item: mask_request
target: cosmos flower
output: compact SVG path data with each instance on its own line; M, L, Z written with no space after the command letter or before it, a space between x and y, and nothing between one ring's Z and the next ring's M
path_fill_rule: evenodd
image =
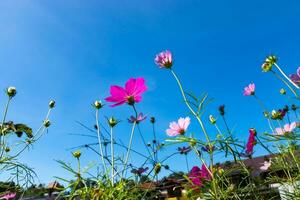
M203 186L203 181L207 181L211 180L211 176L209 171L208 170L205 165L202 165L201 170L199 167L195 166L192 168L188 175L188 177L194 185L199 186Z
M246 87L244 89L243 95L246 96L250 96L255 94L255 85L256 84L252 83L250 84Z
M0 199L9 200L10 200L16 197L16 193L8 193L0 197Z
M283 128L279 127L275 129L275 133L273 134L278 135L285 135L287 133L291 133L296 129L297 125L297 123L295 122L290 123L292 124L285 124Z
M146 167L146 168L141 167L137 169L132 169L131 172L132 173L137 175L140 176L148 170L150 168Z
M171 122L169 126L169 129L166 130L167 135L172 136L183 135L186 131L190 123L190 118L188 117L184 118L180 118L179 117L178 122Z
M144 78L130 78L126 83L124 88L119 86L114 85L110 87L110 92L111 96L107 97L105 100L108 102L112 102L115 103L110 106L113 107L126 103L130 105L134 105L134 103L139 103L142 99L142 95L147 89Z
M300 66L297 70L296 74L294 74L290 75L290 79L297 85L300 86Z
M271 161L264 161L264 164L259 168L263 171L267 171L271 165Z
M207 145L206 146L202 146L201 149L202 151L209 152L213 152L215 150L215 146L211 145L213 146Z
M190 146L186 147L178 147L178 151L180 154L184 154L187 155L187 153L188 153L192 150Z
M131 116L128 120L129 123L132 123L136 122L137 124L142 121L146 119L148 117L142 114L144 113L139 113L136 119L134 116Z
M255 138L256 134L256 130L254 128L250 128L252 129L249 129L249 136L248 141L246 145L246 154L251 155L253 154L253 149L256 143L256 139Z
M155 59L155 63L161 68L171 68L173 64L172 57L172 53L168 50L161 52L160 53L156 55Z

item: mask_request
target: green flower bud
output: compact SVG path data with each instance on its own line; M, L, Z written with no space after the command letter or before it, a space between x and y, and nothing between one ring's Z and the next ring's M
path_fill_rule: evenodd
M216 119L212 116L214 115L210 115L209 118L211 124L215 124L216 123Z
M10 152L10 148L9 147L5 147L5 151L6 153Z
M118 122L115 118L111 117L108 121L110 127L113 127L118 124Z
M161 164L160 163L156 163L154 167L154 172L155 174L159 174L161 170Z
M265 61L266 62L272 64L270 65L274 65L277 61L277 57L273 55L271 55L267 57Z
M17 93L17 91L15 87L8 87L6 92L7 94L10 98L14 97Z
M43 123L46 128L48 128L51 124L50 119L49 121L48 119L43 122Z
M262 65L262 71L265 72L269 72L272 68L272 64L268 62L264 62Z
M263 113L264 117L269 118L270 116L269 117L269 112L268 111L264 111Z
M294 103L291 107L292 110L295 111L297 110L297 107Z
M279 92L281 93L279 94L285 95L286 94L286 90L282 88L282 90L281 88Z
M78 150L74 152L72 152L72 154L75 158L79 159L81 155L81 152Z
M101 101L96 101L94 102L94 106L96 109L100 109L104 106Z
M53 100L52 99L49 103L49 108L51 108L51 109L55 107L56 102Z

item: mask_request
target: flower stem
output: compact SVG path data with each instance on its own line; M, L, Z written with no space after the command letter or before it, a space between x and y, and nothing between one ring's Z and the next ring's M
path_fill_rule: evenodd
M298 89L300 89L298 85L293 82L283 71L275 62L274 65L280 72L292 85Z
M298 99L299 99L299 95L297 93L284 79L275 72L271 70L272 73L280 80L287 86L296 97ZM296 85L289 79L287 79L291 82L292 82L292 83L294 86ZM299 88L298 85L297 88Z
M113 187L114 184L114 178L115 174L114 169L114 162L115 164L114 157L114 148L113 133L113 129L111 126L110 130L111 140L111 163L112 167L111 171L112 169L111 174L111 181Z
M187 99L181 83L178 77L175 72L171 69L171 72L174 77L176 80L180 89L181 93L185 103L186 104L188 108L192 113L195 117L199 123L204 134L206 139L209 144L211 143L209 137L202 121L199 116L193 109L188 102L188 100Z
M132 143L133 138L136 125L136 121L134 121L132 126L131 135L130 133L130 138L128 146L128 148L124 164L124 168L122 173L122 177L123 177L125 170L127 167L128 162L130 154ZM136 115L136 119L137 117L137 112L135 107L134 105L132 106Z
M102 162L105 172L107 172L107 169L106 164L104 159L103 150L102 142L101 137L99 122L99 109L96 109L96 118L97 134L99 147L100 153L101 158Z

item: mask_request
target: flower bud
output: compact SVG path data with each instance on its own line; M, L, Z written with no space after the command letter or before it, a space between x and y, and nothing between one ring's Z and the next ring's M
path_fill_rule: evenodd
M150 121L153 125L156 121L154 117L151 117L150 120Z
M115 127L113 126L117 125L118 121L112 117L108 120L108 122L110 127Z
M268 111L264 111L263 113L264 117L269 118L270 116L269 117L269 112Z
M294 103L291 107L292 110L295 111L297 110L297 107Z
M10 148L9 147L5 147L5 151L6 153L10 152Z
M270 65L274 65L277 61L277 57L273 55L271 55L267 57L265 61L266 62L272 64Z
M225 105L220 105L218 110L219 110L220 115L223 116L225 115Z
M211 124L215 124L216 123L216 119L212 116L214 115L210 115L209 118Z
M164 167L167 171L168 170L170 169L169 165L165 165Z
M79 150L72 153L72 154L75 158L79 159L81 155L81 152Z
M55 107L56 102L53 100L52 99L49 103L49 108L51 108L51 109Z
M161 164L160 163L156 163L154 167L154 173L156 174L160 173L161 169Z
M282 88L283 89L279 89L281 90L279 91L281 95L285 95L286 94L286 90Z
M47 129L51 124L50 119L49 121L48 119L44 121L43 124Z
M17 94L17 91L15 87L8 87L6 92L8 96L8 97L12 98L13 97Z
M262 65L262 70L263 72L267 72L271 70L272 69L272 65L270 63L266 62L265 61Z
M97 109L101 109L103 106L102 102L100 101L95 101L94 103L94 107Z
M150 141L148 144L147 142L147 146L150 147L151 145Z

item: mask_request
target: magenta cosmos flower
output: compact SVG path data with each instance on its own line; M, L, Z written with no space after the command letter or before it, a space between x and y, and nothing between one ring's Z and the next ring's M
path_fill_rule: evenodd
M297 85L300 86L300 66L297 70L296 74L294 74L290 75L290 79Z
M134 122L138 123L146 119L148 117L146 116L142 113L139 113L137 117L137 118L133 116L131 116L128 120L129 123L134 123Z
M172 53L168 50L161 52L160 53L156 55L155 59L155 63L161 68L171 68L173 64L172 57Z
M253 153L253 149L256 143L256 139L255 138L256 134L256 130L254 128L250 128L252 129L249 129L249 136L248 141L246 145L246 154L248 155L252 155Z
M292 122L291 124L285 124L283 128L280 127L275 129L275 135L283 135L287 133L291 133L295 130L297 126L296 122Z
M16 193L9 193L5 194L5 195L0 197L0 199L9 200L10 200L16 197Z
M255 85L256 84L252 83L250 84L246 87L244 89L244 93L243 91L244 96L250 96L255 94Z
M201 170L199 167L195 166L194 166L190 172L189 171L188 177L194 185L198 186L202 186L203 185L203 181L207 181L211 180L211 176L209 171L208 170L205 165L202 165L202 166Z
M166 130L167 135L171 136L175 136L184 134L186 131L190 123L190 118L188 117L184 118L180 118L179 117L178 122L174 122L176 121L170 123L169 127L170 128Z
M112 95L104 99L108 102L112 102L115 103L110 106L113 107L126 103L130 105L134 105L134 103L138 103L142 100L142 96L141 96L147 89L144 78L130 78L126 83L124 88L119 86L114 85L110 87L110 93Z

